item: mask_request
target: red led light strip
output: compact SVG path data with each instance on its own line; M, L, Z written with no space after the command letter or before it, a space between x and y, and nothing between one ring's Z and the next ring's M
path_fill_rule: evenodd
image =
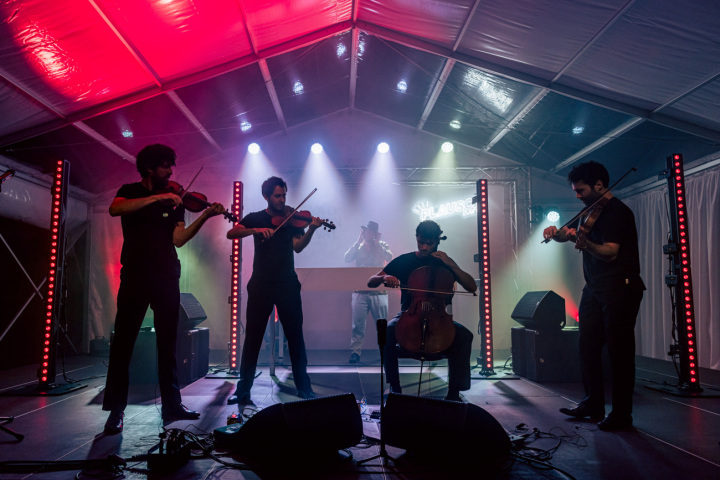
M487 180L478 180L477 186L478 224L479 240L480 286L480 320L477 333L482 336L481 351L481 375L494 375L493 341L492 334L492 314L491 291L490 262L490 248L488 202L488 187Z
M65 243L65 211L67 200L69 165L67 161L59 160L56 164L51 194L50 248L49 253L47 294L42 345L42 361L38 371L39 387L44 388L52 386L55 380L55 363L56 343L54 339L54 334L60 313L60 301L58 293L62 285L64 251Z
M241 301L240 288L241 280L242 248L241 239L232 239L231 270L231 290L230 303L231 307L230 322L229 369L231 373L238 373L238 342L240 319L240 311ZM236 181L233 188L233 194L232 213L240 220L242 213L243 186L242 182Z
M680 349L680 387L687 390L701 391L700 387L695 320L690 252L689 225L688 221L684 171L682 154L673 154L668 160L668 184L672 203L671 226L672 241L676 244L674 263L679 280L675 286L676 301L681 313L678 317L677 332Z

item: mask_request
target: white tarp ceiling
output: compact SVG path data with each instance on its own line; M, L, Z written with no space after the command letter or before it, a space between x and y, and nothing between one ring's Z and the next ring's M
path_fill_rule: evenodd
M225 152L272 134L287 132L319 117L347 109L366 112L519 164L562 175L574 162L595 159L605 162L615 179L631 165L641 168L640 179L653 178L671 152L683 153L687 161L714 161L720 148L720 2L636 0L286 0L2 0L0 4L0 150L0 164L18 164L46 172L53 159L66 158L73 164L72 185L95 194L117 185L113 179L102 180L101 171L133 172L133 154L147 143L172 141L189 158L222 158ZM420 166L428 159L405 159Z

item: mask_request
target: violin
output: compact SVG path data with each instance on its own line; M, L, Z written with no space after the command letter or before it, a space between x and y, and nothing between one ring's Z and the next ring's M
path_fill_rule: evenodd
M587 237L590 231L603 209L610 199L610 197L604 195L594 203L592 209L585 221L580 224L576 230L576 235L575 248L579 250L584 250L587 246Z
M292 207L286 206L284 214L272 215L272 224L278 229L283 225L288 224L298 228L307 228L312 220L313 216L308 210L302 210L292 209ZM334 230L336 227L332 221L326 219L321 222L325 230Z
M398 343L405 351L422 355L436 353L446 350L453 342L455 335L455 328L452 315L447 312L446 307L448 296L452 296L455 279L451 271L440 265L418 267L410 274L406 290L410 293L412 300L409 308L400 315L397 323L395 332Z
M168 181L167 185L160 189L154 191L154 193L172 193L180 197L183 205L188 211L196 213L212 206L212 205L204 194L197 192L187 192L179 183L172 181ZM238 218L232 213L226 210L222 214L229 221L235 223L239 222Z
M637 171L637 168L631 167L627 172L604 192L603 195L590 205L587 206L557 230L558 232L564 228L572 224L584 215L591 211L591 213L583 224L588 227L582 233L583 238L579 246L576 238L576 248L583 249L587 247L587 234L602 210L609 200L606 194L610 192L626 177L631 173ZM547 237L540 243L548 244L554 237ZM582 226L577 229L579 239L581 234ZM587 224L592 216L592 221L588 226ZM596 206L599 206L596 212Z

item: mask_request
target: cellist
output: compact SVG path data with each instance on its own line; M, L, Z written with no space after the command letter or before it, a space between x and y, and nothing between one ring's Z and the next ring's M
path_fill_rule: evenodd
M401 312L388 322L384 358L384 369L392 393L402 393L399 376L397 337L396 330L399 322L410 310L414 300L413 295L423 289L408 289L409 280L415 271L416 275L423 267L431 267L449 272L453 281L449 284L437 289L427 289L429 295L440 296L448 311L451 305L454 281L458 282L467 292L475 292L477 288L474 278L462 269L444 252L438 250L439 242L446 239L439 225L435 221L427 220L420 223L416 229L417 251L400 255L387 264L379 273L369 278L367 285L372 289L382 285L392 288L401 288ZM450 340L449 346L437 353L448 359L449 388L446 400L461 401L460 392L470 389L470 360L473 336L472 332L458 322L450 321L445 332L432 332L430 334L447 335ZM407 351L408 356L416 356L419 352Z

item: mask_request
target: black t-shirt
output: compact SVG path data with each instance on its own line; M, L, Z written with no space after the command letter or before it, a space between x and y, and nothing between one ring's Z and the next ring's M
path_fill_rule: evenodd
M253 262L253 272L250 280L271 281L283 281L297 277L294 266L293 236L304 234L304 229L286 224L269 239L264 241L262 235L253 235L255 251ZM246 228L276 228L272 223L272 216L263 210L257 212L249 213L239 223Z
M453 276L456 282L457 278L452 271L445 266L441 261L431 256L424 257L420 257L414 252L410 252L399 256L389 262L382 270L387 274L398 278L402 287L408 286L408 280L412 272L418 268L428 266L436 266L447 269ZM411 304L413 297L412 293L404 289L401 292L401 311L407 311ZM452 295L445 296L445 303L450 304L452 300Z
M184 222L185 208L181 205L176 208L170 205L162 205L158 201L135 212L121 216L121 221L124 241L121 256L121 262L123 266L144 271L151 274L162 273L168 273L180 277L180 264L173 241L173 232L179 222ZM154 194L139 183L124 184L117 192L116 197L131 199L144 198Z
M616 197L612 197L607 203L591 228L588 237L591 242L599 244L616 243L620 245L617 258L611 262L602 261L583 249L583 270L587 288L594 293L610 293L629 285L644 289L644 285L640 277L638 238L633 211Z

